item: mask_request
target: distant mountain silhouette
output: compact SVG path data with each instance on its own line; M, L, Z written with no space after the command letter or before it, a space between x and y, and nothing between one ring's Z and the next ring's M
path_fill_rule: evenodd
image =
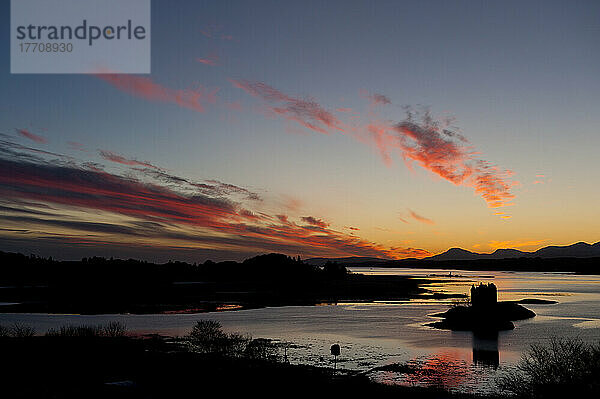
M480 259L481 254L476 253L460 248L451 248L445 252L431 257L424 258L424 259L441 260L465 260Z
M592 245L583 242L579 242L568 246L559 247L561 246L550 246L543 248L533 253L537 256L548 258L549 257L562 257L566 256L577 257L589 257L600 256L600 241Z
M427 260L462 260L485 259L504 259L525 257L530 258L550 258L573 257L578 258L595 257L600 256L600 241L592 245L584 242L579 242L574 244L566 246L550 246L542 248L534 252L527 252L514 249L498 249L490 254L483 254L469 251L459 248L452 248L445 252L431 257L423 258Z
M514 258L518 258L526 255L527 253L519 250L513 249L497 249L491 254L490 255L491 257L499 259Z
M460 248L451 248L444 252L430 257L423 258L423 260L444 261L474 260L493 259L541 258L547 259L552 258L583 258L600 257L600 241L594 244L589 244L584 242L580 242L565 246L548 246L533 252L527 252L514 249L498 249L490 254L473 252ZM305 260L305 263L319 266L323 265L328 261L336 262L346 265L357 265L367 263L382 263L390 261L388 260L379 258L357 257L348 257L344 258L313 258Z

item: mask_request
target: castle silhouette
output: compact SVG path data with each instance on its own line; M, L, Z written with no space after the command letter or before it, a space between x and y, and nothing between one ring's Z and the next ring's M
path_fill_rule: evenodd
M475 309L479 309L490 308L496 305L498 301L497 298L497 289L494 283L490 283L486 284L480 282L479 285L472 285L470 292L471 292L471 304Z

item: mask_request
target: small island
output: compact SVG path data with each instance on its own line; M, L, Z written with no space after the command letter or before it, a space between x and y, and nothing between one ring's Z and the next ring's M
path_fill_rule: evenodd
M514 329L513 321L531 318L535 316L534 312L513 301L505 301L499 302L497 299L497 289L494 283L485 284L481 283L471 287L471 301L470 305L464 306L456 306L445 312L433 315L433 317L439 317L444 319L427 325L441 329L448 329L456 331L490 332Z

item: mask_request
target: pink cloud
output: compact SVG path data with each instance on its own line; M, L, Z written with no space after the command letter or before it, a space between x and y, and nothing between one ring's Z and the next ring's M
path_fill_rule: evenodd
M536 180L534 180L532 184L536 185L537 184L545 184L551 182L551 179L547 179L545 175L541 174L535 174Z
M155 169L161 169L147 162L143 162L131 159L128 159L124 157L109 151L101 150L100 149L99 153L101 157L109 161L129 166L138 166L150 168Z
M173 89L166 87L154 82L150 78L124 74L97 74L96 77L108 83L114 87L131 95L151 101L170 103L199 112L205 112L204 103L214 103L218 89L214 89L210 91L200 86L193 89Z
M28 138L28 139L41 144L47 143L47 139L41 136L32 133L26 129L15 129L19 135Z
M422 223L423 223L432 225L436 223L432 220L420 215L413 211L409 209L409 213L412 218Z
M370 134L370 138L375 144L385 165L390 166L392 162L391 155L389 151L393 147L395 139L387 133L387 126L372 122L367 126L367 130Z
M212 66L216 66L218 64L219 58L216 54L209 54L207 57L201 58L200 57L196 58L196 61L203 64Z
M385 95L377 93L369 94L365 91L362 91L363 95L369 99L371 107L372 106L389 105L392 103L389 97Z
M328 134L330 129L339 131L343 131L341 121L330 112L323 108L314 99L302 99L286 95L280 91L264 83L230 79L233 86L242 89L251 95L261 99L267 103L275 105L270 106L270 110L280 117L298 123L308 129L324 134Z
M390 126L384 123L371 123L367 128L371 140L379 150L384 163L390 164L390 151L394 149L398 150L409 167L411 162L415 162L423 168L456 185L461 185L470 187L485 200L489 207L494 208L509 205L511 200L515 197L510 190L517 182L511 180L513 173L508 170L503 170L485 160L476 157L472 147L467 147L468 140L463 136L443 127L442 123L433 119L427 110L421 116L421 120L416 120L411 112L404 121Z

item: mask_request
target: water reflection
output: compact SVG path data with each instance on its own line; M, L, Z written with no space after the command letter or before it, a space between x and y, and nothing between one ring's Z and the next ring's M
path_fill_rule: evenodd
M486 367L492 367L494 370L498 368L499 364L498 334L498 332L488 332L484 333L478 332L473 334L472 338L473 356L473 363L476 365L480 365Z
M414 362L418 367L412 373L407 376L407 382L413 385L424 385L439 388L453 390L462 385L469 378L470 370L465 359L461 359L460 352L450 350L437 353L422 362Z

